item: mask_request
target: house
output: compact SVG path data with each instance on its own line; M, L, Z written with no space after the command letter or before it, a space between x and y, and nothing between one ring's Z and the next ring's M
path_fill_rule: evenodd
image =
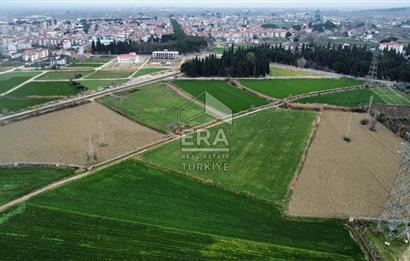
M28 62L35 62L48 57L49 55L48 49L43 49L39 48L37 49L31 49L23 51L22 56L23 61Z
M404 51L404 46L401 44L397 42L387 42L383 43L380 43L379 48L379 50L383 51L387 50L385 51L395 50L397 53L402 54Z
M178 57L179 53L178 51L169 51L165 49L164 51L156 51L152 52L152 55L153 59L176 59Z
M118 55L117 58L117 62L121 64L135 64L140 63L140 57L134 52L130 52L132 53Z

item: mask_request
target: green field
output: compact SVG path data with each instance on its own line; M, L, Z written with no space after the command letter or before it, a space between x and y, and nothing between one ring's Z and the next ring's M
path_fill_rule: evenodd
M101 88L106 87L113 85L119 85L125 82L125 80L80 80L80 82L83 86L87 88L87 89L94 90Z
M65 80L74 79L76 75L82 75L79 77L83 77L93 72L94 71L50 71L38 78L36 79L41 80Z
M14 112L23 109L36 105L48 102L49 101L53 100L54 99L46 98L36 98L34 99L22 97L18 97L2 96L4 97L0 97L0 113Z
M89 79L109 79L126 78L131 75L134 71L130 70L113 70L111 71L107 70L100 70L93 73L84 78Z
M256 91L274 98L284 98L301 94L330 89L353 86L362 84L364 82L356 80L345 78L339 79L282 79L260 80L240 80L241 84Z
M99 67L103 65L103 63L72 63L74 64L70 64L69 67L85 67L94 68Z
M194 260L203 259L228 260L236 259L249 260L259 259L308 260L318 259L335 260L363 260L363 254L343 223L336 221L315 222L291 221L282 218L280 212L267 205L206 185L144 166L131 159L102 170L98 173L41 195L22 206L15 208L0 216L0 240L2 247L2 259L8 260L19 259L62 259L69 260L78 258L90 260L109 259Z
M26 84L9 94L11 96L19 97L34 96L71 96L77 94L78 92L71 84L70 82L59 82L55 81L47 82L37 82L33 81Z
M374 88L370 89L363 89L352 91L347 92L335 93L324 95L306 98L298 100L297 102L302 103L310 103L325 104L341 106L350 107L356 107L362 104L368 104L371 96L373 96L373 103L376 104L402 105L406 105L410 104L410 100L406 100L406 98L395 91L391 89L385 88Z
M410 105L410 98L409 98L390 88L374 88L376 89L371 89L385 102L383 103L394 105Z
M305 98L296 101L299 103L309 103L326 104L339 106L352 107L356 107L362 104L368 104L371 96L373 96L373 104L384 104L383 100L376 94L374 93L372 89L361 89L347 92L335 93Z
M139 70L134 76L135 77L143 76L144 75L151 74L162 71L168 69L166 68L143 68Z
M317 76L320 75L312 72L310 72L304 71L296 68L292 69L289 69L282 67L271 66L270 69L270 76L277 77L294 77L313 76Z
M233 121L232 125L222 126L228 138L229 144L229 158L230 166L229 171L215 169L210 171L190 171L183 163L203 163L213 163L213 159L197 159L183 160L181 150L181 141L174 142L143 155L143 159L153 164L160 165L166 168L202 178L211 180L216 184L238 192L247 192L267 201L281 205L287 193L287 187L294 174L308 139L315 113L307 111L299 111L277 110L272 109L259 112ZM211 127L213 137L221 126ZM226 155L225 151L220 153L209 153L217 155ZM206 146L202 145L197 147L201 148Z
M230 85L228 82L220 80L174 80L173 83L180 88L194 97L198 96L205 92L207 92L216 98L227 106L235 113L255 107L257 107L268 103L268 101L264 99L249 93L240 90Z
M177 121L179 108L188 102L187 100L160 83L155 84L144 87L131 93L124 94L120 96L111 95L105 96L102 100L103 104L145 125L164 132L169 132L173 123ZM190 119L194 116L201 114L202 110L200 106L193 103L182 111L182 116L186 119ZM211 120L211 118L205 115L203 115L188 123L189 126L194 126Z
M41 73L39 72L7 72L9 73L0 74L0 93L6 92L7 91L21 84L35 76Z
M0 205L2 205L21 196L31 192L36 189L46 185L56 180L72 175L74 171L68 170L63 170L48 168L0 168Z

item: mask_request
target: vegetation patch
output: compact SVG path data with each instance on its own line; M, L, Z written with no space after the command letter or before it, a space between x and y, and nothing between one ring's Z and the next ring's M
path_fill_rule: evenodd
M2 205L21 196L29 193L36 189L46 185L56 180L58 180L73 174L73 170L65 170L49 168L0 168L0 205Z
M163 132L167 132L171 131L173 125L177 122L178 116L178 110L189 101L167 88L162 83L158 83L146 86L133 92L117 96L115 95L111 95L105 96L102 100L103 104L138 122ZM193 103L185 107L181 112L184 119L190 119L198 115L202 114L203 110L199 105ZM211 120L210 116L203 115L189 122L187 122L190 127L201 124Z
M126 82L125 80L83 80L79 81L82 85L88 89L93 90L94 90L110 86L116 86Z
M71 96L77 94L79 91L69 82L59 82L55 81L45 82L37 82L33 81L28 83L9 94L12 96L22 97L29 96Z
M374 93L378 95L384 102L385 103L391 105L410 105L410 98L407 97L401 94L395 90L391 88L374 88L376 89L372 89Z
M229 171L215 169L204 171L197 169L192 171L183 164L188 162L181 157L182 144L179 140L147 153L143 155L143 159L151 163L170 169L207 180L211 180L216 184L237 192L247 192L267 201L280 205L286 196L288 189L288 185L294 174L306 145L312 126L312 122L315 117L315 113L307 111L265 110L233 121L232 125L222 126L229 142ZM195 164L220 162L214 158L208 159L190 157L189 163ZM213 137L218 132L221 126L216 126L210 129ZM211 154L224 156L225 152ZM205 147L201 144L195 147L200 148Z
M202 259L206 258L227 259L245 259L249 260L270 257L280 259L363 259L363 255L357 243L353 240L344 224L338 221L309 222L285 220L280 212L264 204L218 189L147 167L133 160L128 160L104 169L98 173L44 194L29 201L23 213L10 218L0 225L0 239L4 259L27 258L42 258L73 259L80 255L84 258L137 259Z
M10 72L8 73L0 74L0 93L3 93L27 81L33 77L41 73L39 72Z
M242 91L234 87L225 81L219 80L174 80L173 83L177 86L193 96L193 97L197 97L205 92L207 92L216 98L227 106L235 113L255 107L257 107L268 103L268 101L264 99L254 95L247 92Z
M319 74L317 73L305 71L298 69L295 68L293 69L275 66L271 66L270 69L270 74L268 75L275 77L294 77L313 76L318 76Z
M281 79L259 80L240 80L240 83L245 86L263 94L276 98L284 98L297 95L313 92L320 91L337 88L349 87L362 84L364 82L357 80L345 78L341 78L339 79Z
M126 78L131 75L134 71L132 70L99 70L94 73L90 74L84 78L88 79L115 79Z
M37 105L48 102L54 100L53 98L34 98L18 97L2 96L4 97L0 97L0 113L2 114L6 114L9 112L13 112L28 108L32 106Z
M42 77L36 78L39 80L67 80L80 78L85 76L93 72L94 71L50 71L41 76Z
M135 77L143 76L144 75L156 73L167 69L168 68L143 68L139 70L134 76Z

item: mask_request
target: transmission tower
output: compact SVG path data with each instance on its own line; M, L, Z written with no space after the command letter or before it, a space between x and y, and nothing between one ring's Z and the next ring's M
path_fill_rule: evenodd
M380 52L378 48L376 48L375 51L372 52L372 58L369 69L367 79L367 83L369 86L374 85L374 84L378 78L378 70L379 62Z
M372 110L374 97L372 94L369 99L368 110L368 111L371 116Z
M404 240L408 240L408 226L410 222L410 131L406 135L406 140L401 163L393 184L382 214L378 224L378 230L384 233L387 242L390 242L398 238Z
M109 145L107 144L104 132L102 125L102 124L100 121L98 125L99 139L99 146L101 147Z
M88 158L87 158L90 162L95 160L96 159L96 155L94 147L92 140L91 134L89 132L88 139Z

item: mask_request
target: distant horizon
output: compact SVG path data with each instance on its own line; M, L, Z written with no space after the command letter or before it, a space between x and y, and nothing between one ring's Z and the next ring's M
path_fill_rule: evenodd
M299 0L294 1L282 0L267 0L247 1L239 0L235 1L231 0L221 0L199 1L179 0L175 1L169 0L134 1L124 0L115 1L109 0L88 0L84 1L72 0L65 0L61 1L49 0L36 1L32 0L16 0L14 1L0 1L0 6L2 9L25 10L35 10L40 8L46 10L60 10L82 8L104 9L109 8L121 9L124 8L152 8L171 9L176 8L199 9L215 9L219 8L230 9L256 9L269 8L292 9L325 9L330 10L334 9L343 10L350 10L354 9L359 10L378 9L401 8L406 8L410 7L410 0L394 1L372 1L364 0L360 1L348 0L340 1L330 0L326 1L322 0L311 1Z

